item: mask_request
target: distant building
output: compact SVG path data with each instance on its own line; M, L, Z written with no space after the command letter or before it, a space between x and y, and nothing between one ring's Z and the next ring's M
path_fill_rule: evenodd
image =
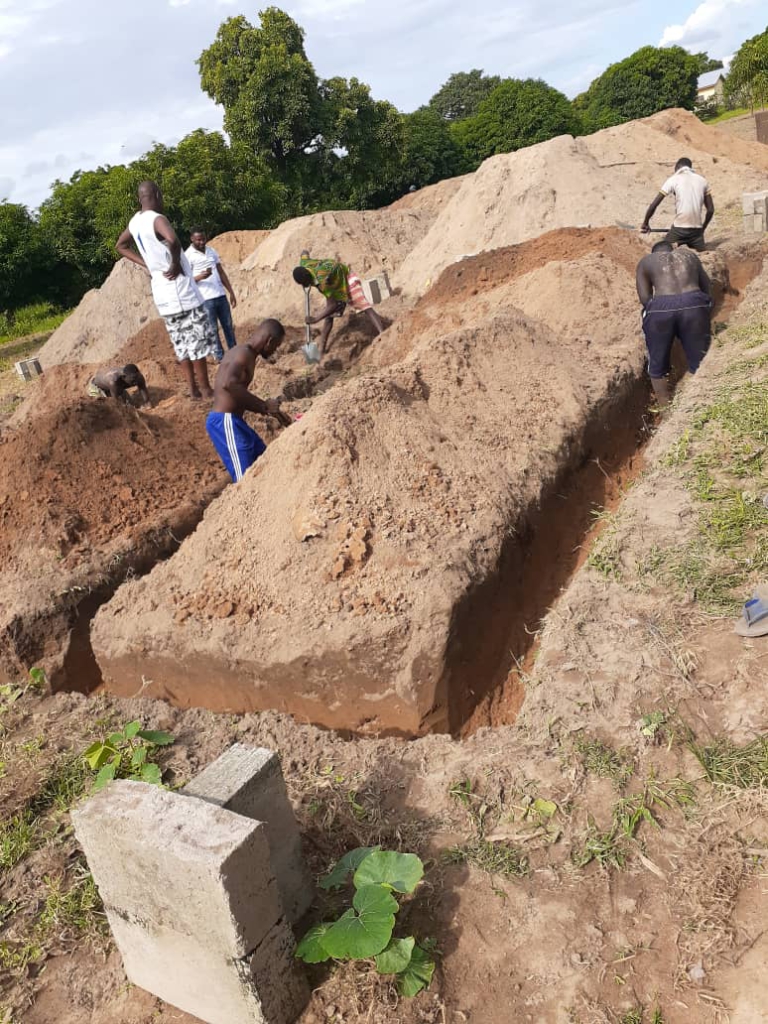
M724 103L725 69L721 69L705 73L699 77L697 89L697 99L700 104L707 103L714 103L719 106Z

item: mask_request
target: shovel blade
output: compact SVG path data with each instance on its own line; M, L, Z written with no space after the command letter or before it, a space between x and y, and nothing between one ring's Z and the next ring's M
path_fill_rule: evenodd
M306 362L310 364L314 364L319 363L321 358L318 346L315 342L308 342L302 346L301 352L303 352Z

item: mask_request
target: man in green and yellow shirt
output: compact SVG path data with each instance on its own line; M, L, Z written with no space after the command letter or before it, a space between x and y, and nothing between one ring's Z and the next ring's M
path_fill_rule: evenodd
M305 249L301 256L300 265L293 270L294 280L305 288L316 287L327 300L325 308L315 317L310 316L305 319L307 324L323 323L319 346L321 354L325 354L334 319L343 316L348 302L355 311L365 312L372 322L379 334L383 333L384 325L379 316L365 297L360 278L346 265L331 259L313 259Z

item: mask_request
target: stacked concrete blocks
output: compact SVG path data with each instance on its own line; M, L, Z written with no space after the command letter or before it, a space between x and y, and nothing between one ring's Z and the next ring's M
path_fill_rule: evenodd
M105 905L108 919L130 981L209 1024L293 1024L307 1003L309 989L294 956L295 940L281 901L280 886L274 872L267 824L224 808L216 798L195 799L138 782L116 781L73 812L74 827ZM267 752L241 750L235 757L241 765L255 752L267 779L275 779L275 766ZM294 888L293 913L311 897L311 890ZM296 862L290 876L283 872L283 885L298 885ZM212 791L212 774L203 788ZM286 814L278 815L285 828Z
M314 894L312 881L303 861L300 834L287 793L278 755L271 750L235 744L184 788L182 793L214 804L236 814L265 824L273 872L277 881L283 908L289 921L296 923L309 908Z
M768 230L768 190L759 192L743 194L743 221L745 233L762 233Z

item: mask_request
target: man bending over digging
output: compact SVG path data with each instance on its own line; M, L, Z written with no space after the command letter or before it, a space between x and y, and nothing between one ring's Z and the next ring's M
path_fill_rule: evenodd
M112 398L129 404L128 390L135 387L143 403L151 405L145 380L138 367L132 364L101 371L92 378L86 391L91 398Z
M138 196L141 209L132 219L117 241L116 247L121 256L149 271L154 300L159 314L164 319L177 359L188 384L190 398L213 397L208 377L206 358L214 355L219 342L203 304L203 298L195 281L190 265L173 228L163 213L163 198L157 183L146 181L139 186Z
M656 243L651 253L643 258L637 266L636 285L639 298L643 306L643 326L649 358L649 373L656 398L661 409L668 406L670 399L667 376L670 370L670 356L675 337L679 338L685 353L691 375L696 372L711 343L711 286L710 281L697 255L688 248L673 249L672 244L667 240Z
M273 355L283 340L284 328L277 320L267 319L260 324L254 333L245 343L228 350L225 354L215 378L214 405L206 420L206 430L219 456L234 482L240 481L246 470L267 450L264 441L242 418L245 410L275 417L285 426L290 424L291 418L279 410L279 399L262 400L249 391L258 357L266 359Z
M308 250L303 250L300 265L293 270L294 280L304 288L316 287L327 300L325 308L315 317L308 316L305 321L308 325L323 322L319 346L320 353L324 355L328 347L328 341L333 325L333 319L342 317L348 302L357 312L365 312L374 325L379 335L383 333L385 327L378 314L366 299L360 278L346 265L330 259L311 259Z

